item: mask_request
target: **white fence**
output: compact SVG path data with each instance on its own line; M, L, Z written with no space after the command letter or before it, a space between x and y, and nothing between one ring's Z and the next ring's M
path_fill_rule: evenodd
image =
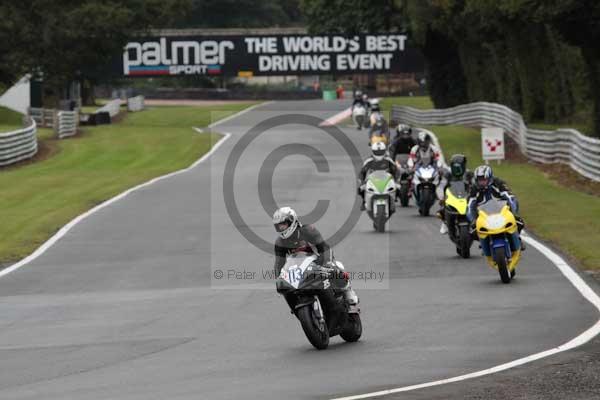
M115 99L110 101L102 107L96 110L95 113L104 112L108 112L111 118L115 117L120 112L121 100L119 99Z
M37 131L35 122L32 118L28 127L16 131L5 133L0 133L0 166L4 166L15 163L19 161L33 157L37 152L38 148L37 143Z
M127 100L127 103L128 111L132 112L141 111L143 110L145 106L144 101L145 100L144 96L139 95L141 96L132 97Z
M62 111L58 112L57 117L57 123L54 129L60 139L71 136L76 135L79 121L79 113L76 109L76 111Z
M554 131L546 131L527 128L521 115L506 106L494 103L478 102L446 109L426 110L420 110L403 106L393 106L391 119L401 122L418 125L441 125L456 124L483 127L501 127L519 145L521 152L534 161L542 163L554 163L558 162L567 164L574 170L586 177L595 181L600 181L600 139L588 137L575 130L569 129L562 129Z
M36 108L29 108L29 114L32 119L36 122L37 126L44 127L50 127L50 128L54 127L55 123L56 114L56 110L52 109Z

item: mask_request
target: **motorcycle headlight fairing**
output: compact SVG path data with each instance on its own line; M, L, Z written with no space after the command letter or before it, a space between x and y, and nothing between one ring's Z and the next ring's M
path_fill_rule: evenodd
M506 223L506 221L505 217L500 214L496 214L494 215L488 216L487 220L487 224L490 229L499 229L504 227Z
M366 186L367 191L371 192L375 192L376 190L376 189L373 183L369 180L368 179Z

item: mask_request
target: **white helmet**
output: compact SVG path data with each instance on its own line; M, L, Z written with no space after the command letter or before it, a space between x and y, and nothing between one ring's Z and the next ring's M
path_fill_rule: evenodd
M381 109L380 108L380 104L379 99L373 99L369 100L370 105L373 112L377 111L378 113Z
M387 149L385 143L381 142L376 142L371 145L372 154L375 159L375 160L379 161L383 160L384 157Z
M299 225L298 218L296 212L292 208L288 207L282 207L275 211L273 218L273 222L276 231L277 231L281 238L286 239L290 237L295 231Z

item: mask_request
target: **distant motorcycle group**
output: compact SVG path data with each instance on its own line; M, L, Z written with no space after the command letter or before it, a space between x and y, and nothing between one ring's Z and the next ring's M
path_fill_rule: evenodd
M370 217L377 232L385 232L386 223L395 212L397 203L406 208L413 197L420 215L426 217L437 200L442 207L436 214L443 222L439 233L446 233L461 257L469 258L473 241L478 241L483 254L491 267L497 270L503 283L509 283L514 276L524 246L519 236L524 224L518 213L518 203L503 181L493 176L491 168L484 164L471 173L466 169L467 161L464 155L456 154L451 157L449 168L445 166L439 150L432 142L431 136L425 131L414 132L409 125L398 124L394 139L390 140L390 131L377 100L370 100L359 91L352 106L352 117L358 129L369 129L368 139L372 154L364 163L359 175L358 194L361 198L361 209ZM275 246L275 267L277 292L283 295L291 311L297 318L309 342L317 349L327 349L330 337L339 335L347 342L357 342L363 333L358 297L351 287L349 275L340 261L334 259L332 250L314 226L301 224L294 209L283 207L274 212L273 223L278 236Z
M439 202L441 208L436 214L442 221L440 233L447 234L456 249L457 254L464 258L470 258L472 242L477 241L489 265L497 270L503 283L509 283L514 276L524 245L519 236L524 224L518 213L518 203L503 181L494 177L490 167L486 165L479 166L474 173L467 170L467 159L463 154L452 155L448 168L444 165L439 149L433 144L431 136L424 130L413 131L409 125L397 124L395 138L390 141L390 133L378 103L371 101L371 111L369 139L372 155L364 163L359 175L358 195L362 197L361 210L365 210L377 232L385 232L386 223L396 211L396 203L405 208L413 197L420 216L428 216L434 203ZM358 129L362 128L354 118Z

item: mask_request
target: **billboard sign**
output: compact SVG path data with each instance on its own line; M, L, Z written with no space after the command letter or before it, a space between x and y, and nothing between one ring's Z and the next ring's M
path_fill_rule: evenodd
M377 72L381 73L420 72L424 70L423 58L419 51L407 44L407 36L400 34L363 34L354 36L334 35L300 35L168 36L145 38L129 42L125 47L123 54L115 65L119 75L130 77L143 76L167 76L188 75L233 76L347 74Z

